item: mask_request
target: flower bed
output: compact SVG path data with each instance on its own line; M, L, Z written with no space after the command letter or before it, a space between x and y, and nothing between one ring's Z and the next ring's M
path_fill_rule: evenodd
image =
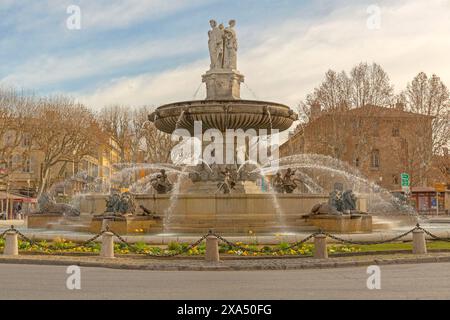
M220 244L219 251L221 255L248 257L255 256L312 256L314 248L313 244L303 244L293 248L292 249L290 244L283 242L277 245L267 246L261 246L257 244L246 244L238 242L235 247L225 244ZM81 245L61 238L55 238L52 242L42 241L33 243L19 240L19 251L23 253L50 254L99 254L101 249L101 244L97 242L92 242L85 245ZM171 242L166 246L153 246L139 242L131 245L123 243L115 243L114 248L116 254L123 255L134 255L138 254L145 255L161 255L180 254L184 256L200 256L205 254L206 246L204 242L192 248L186 243ZM361 250L353 246L331 245L328 248L330 254L337 253L347 253L358 252ZM5 240L0 238L0 251L3 251Z

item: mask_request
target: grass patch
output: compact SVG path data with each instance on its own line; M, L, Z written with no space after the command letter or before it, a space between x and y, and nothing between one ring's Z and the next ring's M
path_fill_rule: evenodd
M396 243L377 244L367 245L357 245L345 246L348 247L353 248L358 252L374 252L391 251L412 250L412 242L400 242ZM435 250L450 250L450 242L438 241L427 241L427 248L430 250L434 249ZM336 245L334 246L338 247L341 245Z

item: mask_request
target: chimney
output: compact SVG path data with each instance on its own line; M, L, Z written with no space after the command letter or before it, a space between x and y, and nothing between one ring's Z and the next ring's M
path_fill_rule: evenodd
M405 104L401 102L397 102L395 105L395 107L397 110L404 111L405 109Z
M318 118L320 116L321 112L321 106L317 101L312 104L310 112L310 120L314 120Z

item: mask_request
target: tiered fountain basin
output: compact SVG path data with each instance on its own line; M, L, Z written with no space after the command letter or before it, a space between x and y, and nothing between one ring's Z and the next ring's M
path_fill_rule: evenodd
M179 102L165 105L160 107L153 113L149 116L149 120L153 122L158 129L164 132L171 134L178 128L182 128L187 130L193 135L195 121L201 121L203 132L209 129L217 129L224 132L228 129L240 129L245 130L252 129L257 130L264 129L269 130L273 128L283 131L289 129L293 123L299 118L289 107L281 104L271 102L247 100L200 100L196 101Z
M223 234L243 235L251 233L264 234L270 234L288 232L313 232L321 229L325 231L359 233L372 231L371 220L365 217L329 217L329 219L306 219L305 216L315 204L328 201L328 195L314 194L282 194L278 195L266 194L231 194L227 195L219 194L183 194L178 196L162 195L135 195L136 205L142 205L155 214L157 218L133 216L109 223L111 228L122 234L137 234L141 233L150 234L168 233L201 235L206 233L210 230ZM49 222L45 223L46 215L29 216L27 223L28 228L69 228L70 225L77 226L77 231L82 231L95 233L102 229L102 218L95 218L105 211L106 196L94 195L87 195L81 203L82 216L78 218L84 221L84 230L80 230L81 223L77 223L72 220L67 223L55 221L55 217L48 216ZM362 211L366 206L366 199L359 199L358 206Z

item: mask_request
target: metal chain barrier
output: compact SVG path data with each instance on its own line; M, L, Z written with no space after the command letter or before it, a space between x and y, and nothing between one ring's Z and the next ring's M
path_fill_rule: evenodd
M429 236L434 240L446 242L450 242L450 238L442 238L437 236L433 234L429 231L423 228L418 225L417 226L416 228L419 230L423 230L422 231Z
M318 232L332 239L344 244L363 245L368 245L383 244L391 242L394 242L399 240L414 232L414 231L418 229L418 227L416 227L412 229L391 239L375 241L356 241L344 239L326 232Z
M129 250L137 254L143 254L150 257L161 257L159 258L173 257L181 255L196 247L202 243L210 234L207 234L200 238L198 240L187 247L179 251L167 253L158 254L152 253L143 253L142 250L138 250L135 246L131 244L127 241L121 236L112 230L109 230L107 227L107 231L112 233L118 240L127 246Z
M343 244L362 245L368 245L383 244L397 241L407 236L417 230L421 230L422 231L434 240L450 242L450 238L442 238L435 235L417 224L417 226L410 230L390 239L377 241L360 241L348 240L326 232L320 231L312 234L303 239L283 248L273 251L268 251L263 248L259 249L248 248L231 241L211 231L197 240L197 241L182 249L177 251L166 253L146 253L136 248L135 245L131 244L120 235L112 230L111 231L107 225L106 229L78 245L60 250L62 251L66 249L71 250L83 247L95 241L105 233L108 232L112 233L121 243L125 244L130 251L137 254L143 254L150 257L156 257L160 258L171 257L182 255L200 245L207 237L211 236L215 237L223 243L227 245L231 248L241 250L242 252L259 253L278 253L296 248L312 239L318 235L323 235L327 237ZM13 231L19 236L22 241L25 241L42 249L48 249L52 247L48 246L45 246L31 239L18 230L13 226L12 226L0 234L0 239L4 238L7 232Z
M28 242L31 246L35 246L41 249L47 249L51 248L50 246L46 246L36 241L31 239L18 230L13 226L10 226L12 227L8 229L3 232L0 236L0 238L3 238L6 233L12 231L14 231L19 237L22 241ZM58 249L52 248L55 250L59 250L61 251L67 249L71 250L84 247L90 243L94 242L96 240L106 232L107 231L101 231L101 232L97 234L91 238L75 246L63 249Z
M9 227L11 228L5 230L5 231L0 234L0 239L3 239L5 237L6 233L10 232L11 231L15 231L14 226Z
M272 251L268 252L263 250L265 249L257 249L247 248L239 245L226 239L219 235L212 233L209 234L213 236L214 236L222 242L228 245L229 247L241 250L241 251L245 252L245 251L253 253L278 253L284 251L290 250L309 241L309 240L322 233L318 232L317 232L310 235L302 240L298 241L287 247L283 249L279 249L275 251Z

